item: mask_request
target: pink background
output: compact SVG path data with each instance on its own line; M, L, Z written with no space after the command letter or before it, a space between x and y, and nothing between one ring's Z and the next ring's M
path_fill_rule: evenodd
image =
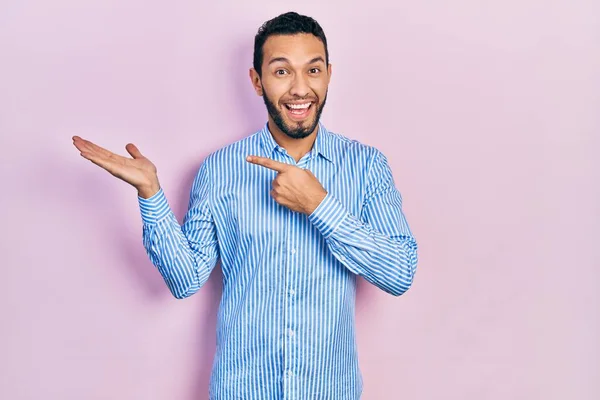
M294 2L294 10L316 17L329 37L333 77L323 119L328 128L384 150L405 200L404 209L420 246L420 261L414 287L405 295L396 299L361 281L356 302L360 360L365 382L364 399L600 399L599 306L600 170L597 155L600 145L600 4L596 0L420 1L373 0L355 3L337 0ZM158 167L161 181L179 219L184 215L192 179L206 154L258 130L267 119L262 100L254 94L248 78L254 33L262 22L287 10L291 3L272 0L211 2L127 0L4 1L0 14L0 88L2 267L0 298L0 399L205 399L215 341L215 320L221 288L218 269L200 292L186 301L175 300L146 256L141 241L141 224L135 190L79 156L70 136L81 135L124 155L126 142L134 142Z

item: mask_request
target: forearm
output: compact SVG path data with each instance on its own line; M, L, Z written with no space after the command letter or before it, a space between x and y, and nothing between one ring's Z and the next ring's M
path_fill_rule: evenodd
M412 284L417 264L417 244L407 228L404 218L397 218L394 223L398 224L393 235L384 234L348 212L344 206L336 199L329 194L309 218L321 232L325 238L330 250L341 263L354 273L363 277L368 281L388 293L398 296L407 291Z
M150 260L157 268L174 297L181 299L191 295L200 289L209 277L209 269L207 260L197 259L194 254L178 223L172 214L155 224L143 226L143 243Z
M174 297L180 299L190 296L201 288L208 279L210 273L216 261L215 257L210 256L211 251L202 251L203 242L198 240L198 245L195 249L192 241L178 222L166 200L161 190L150 198L140 200L140 207L142 212L143 226L143 243L150 260L157 268Z

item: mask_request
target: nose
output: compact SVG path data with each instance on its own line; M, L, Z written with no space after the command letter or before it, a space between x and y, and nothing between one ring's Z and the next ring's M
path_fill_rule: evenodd
M297 74L292 84L291 91L290 89L290 94L299 97L304 97L308 95L310 90L305 77L301 74Z

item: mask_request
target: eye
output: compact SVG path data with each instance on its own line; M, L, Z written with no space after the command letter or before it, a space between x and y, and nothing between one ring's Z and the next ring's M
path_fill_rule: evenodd
M288 72L284 69L279 69L275 71L275 74L278 75L282 76L287 74Z
M320 68L314 67L316 68L312 68L308 71L312 74L316 74L320 72Z

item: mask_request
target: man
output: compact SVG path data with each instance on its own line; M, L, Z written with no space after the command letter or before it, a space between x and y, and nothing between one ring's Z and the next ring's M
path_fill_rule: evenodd
M326 99L331 73L326 38L319 24L311 18L288 12L265 23L255 37L254 62L250 77L257 94L263 97L268 113L268 122L261 131L214 152L204 160L192 185L188 211L180 227L159 184L155 166L131 143L125 147L133 159L118 156L88 141L74 136L74 143L83 156L136 188L143 221L143 244L175 298L185 298L200 290L220 257L223 273L223 293L218 313L217 346L210 383L210 397L216 399L357 399L361 395L363 383L357 360L354 319L356 276L360 275L386 292L398 296L411 287L417 264L417 246L401 209L401 196L396 188L385 156L376 149L327 130L319 121Z

